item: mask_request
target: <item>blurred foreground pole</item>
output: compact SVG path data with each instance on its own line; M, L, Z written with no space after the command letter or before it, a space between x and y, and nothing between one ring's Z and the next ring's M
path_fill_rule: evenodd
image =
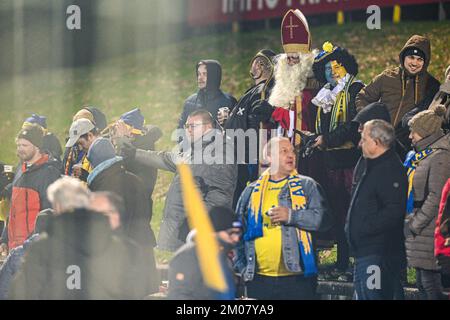
M225 292L229 290L228 286L225 279L225 274L220 261L220 253L218 241L215 237L214 230L205 205L198 189L196 185L189 165L185 164L178 164L178 170L180 175L182 190L183 201L188 222L191 229L196 229L196 250L200 267L205 284L210 288L219 292Z

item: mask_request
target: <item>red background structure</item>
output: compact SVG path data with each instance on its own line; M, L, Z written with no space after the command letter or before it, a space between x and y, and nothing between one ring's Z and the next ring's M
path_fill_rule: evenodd
M188 0L187 13L187 17L188 25L193 27L221 23L226 23L234 21L245 21L258 20L270 18L282 17L289 8L298 8L306 15L336 12L339 10L348 11L365 9L371 5L377 5L381 7L387 7L397 5L408 5L432 3L436 3L440 0L339 0ZM276 4L273 8L269 8L269 3ZM225 6L229 12L224 12ZM231 7L233 7L234 11L230 11ZM244 10L241 10L242 3ZM227 7L223 4L228 3ZM250 9L247 8L250 3Z

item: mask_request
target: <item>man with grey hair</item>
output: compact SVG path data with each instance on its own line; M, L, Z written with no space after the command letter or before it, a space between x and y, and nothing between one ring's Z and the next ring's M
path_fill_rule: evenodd
M69 176L65 176L53 182L48 188L47 191L47 195L49 200L52 205L55 214L60 214L66 212L74 211L76 209L87 208L89 204L90 192L86 185L78 179Z
M125 204L122 197L113 192L107 191L100 191L96 192L92 192L91 194L89 207L92 211L100 213L107 217L113 233L121 239L126 244L136 270L133 277L140 282L144 288L145 295L151 294L157 292L160 280L156 268L156 264L153 251L153 248L146 248L135 241L124 232L121 224L120 215L125 209Z
M345 229L351 252L355 259L354 281L355 297L359 300L368 300L393 299L396 291L400 285L400 271L405 261L405 255L403 229L403 222L406 211L406 202L408 185L406 173L399 158L394 149L395 133L393 126L383 120L372 120L364 124L360 145L363 155L355 168L353 181L352 196L346 222Z
M9 292L9 299L30 300L43 300L118 299L140 299L149 294L150 275L144 271L144 262L148 261L137 245L130 245L130 241L118 236L112 229L107 215L100 214L89 209L90 193L82 183L73 178L66 177L59 180L50 186L48 191L49 197L56 211L56 215L49 219L45 234L27 250L22 267L12 281Z

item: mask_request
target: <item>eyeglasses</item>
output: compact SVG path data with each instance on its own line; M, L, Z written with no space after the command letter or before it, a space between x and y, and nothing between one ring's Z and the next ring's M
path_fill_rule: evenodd
M194 129L199 126L207 124L205 123L196 123L188 124L187 122L184 126L185 129Z

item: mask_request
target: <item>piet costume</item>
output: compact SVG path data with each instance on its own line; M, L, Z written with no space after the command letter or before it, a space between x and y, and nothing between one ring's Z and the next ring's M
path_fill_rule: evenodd
M318 107L315 122L315 133L323 137L323 143L321 147L324 163L326 178L323 184L335 216L335 232L334 237L338 243L338 268L345 269L348 265L349 256L344 231L345 219L349 205L353 170L360 155L356 145L350 141L343 141L342 137L349 128L351 120L356 116L355 98L357 94L363 87L363 83L355 79L358 72L358 65L354 56L345 49L333 46L329 41L323 45L323 50L316 56L313 66L314 75L319 82L324 84L322 88L312 100L312 103Z

